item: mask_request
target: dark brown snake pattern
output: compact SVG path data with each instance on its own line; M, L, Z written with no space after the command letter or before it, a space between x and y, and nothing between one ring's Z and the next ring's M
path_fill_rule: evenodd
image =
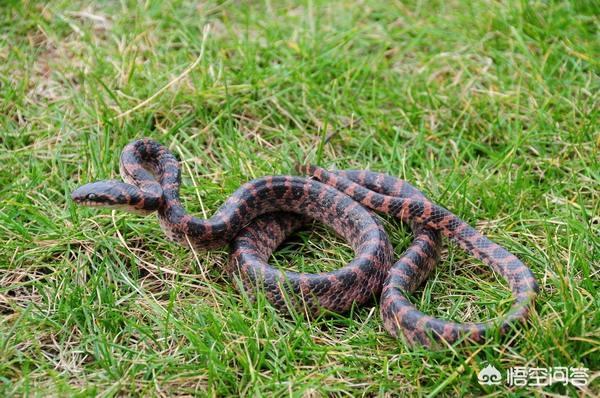
M232 244L228 272L239 279L249 294L261 287L274 307L285 310L293 308L313 315L323 310L342 312L381 296L380 305L385 328L394 336L403 336L409 344L433 345L437 341L452 343L464 340L480 342L493 333L505 333L518 322L524 322L538 290L534 275L519 259L478 232L449 211L429 201L423 194L406 182L384 174L358 170L329 172L314 166L301 166L298 170L312 177L270 176L256 179L243 185L230 196L210 219L200 219L186 213L179 198L180 170L178 161L167 148L150 139L141 139L128 144L121 153L120 170L124 182L113 180L90 183L76 189L71 196L78 205L114 207L144 214L157 212L160 224L169 238L184 245L207 249ZM505 316L483 323L455 323L428 316L417 310L407 298L428 276L438 261L442 235L454 241L467 252L490 266L507 280L516 301ZM349 242L356 254L351 262L340 270L315 274L306 274L280 270L268 265L267 261L274 250L294 231L311 218L324 223ZM393 265L393 250L383 226L369 209L396 217L411 226L415 239L397 262Z

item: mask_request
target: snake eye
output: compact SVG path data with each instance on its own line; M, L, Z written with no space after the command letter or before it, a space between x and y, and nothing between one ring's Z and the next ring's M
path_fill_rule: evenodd
M93 200L96 199L97 196L95 195L97 194L91 193L87 195L87 199L89 200Z

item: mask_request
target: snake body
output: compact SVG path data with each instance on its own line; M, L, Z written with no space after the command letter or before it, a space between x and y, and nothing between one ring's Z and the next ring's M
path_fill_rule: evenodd
M423 194L406 182L384 174L365 171L327 171L315 166L303 166L298 169L312 178L292 176L267 176L250 181L237 189L209 219L201 219L187 214L180 200L179 191L181 180L179 162L166 147L151 139L140 139L129 144L121 151L120 170L124 182L112 180L90 183L76 189L71 196L76 203L89 206L119 207L129 211L144 213L157 212L160 225L170 239L186 246L208 249L232 244L228 272L232 275L239 276L245 290L251 292L260 287L274 306L281 309L300 308L310 314L317 314L324 309L343 313L356 304L361 305L381 295L381 313L385 328L394 336L404 336L408 343L428 346L441 339L450 344L466 338L480 343L492 331L506 332L515 323L526 319L531 304L538 290L534 275L519 259L481 234L449 211L429 201ZM502 317L483 323L455 323L427 316L413 307L407 296L425 280L436 264L441 246L440 234L451 239L473 256L489 265L506 279L516 299L510 311ZM296 229L310 218L324 223L349 242L355 253L354 259L346 266L335 271L316 274L285 272L269 266L267 261L273 251ZM372 211L384 213L398 218L411 226L416 239L394 265L392 247L382 225Z

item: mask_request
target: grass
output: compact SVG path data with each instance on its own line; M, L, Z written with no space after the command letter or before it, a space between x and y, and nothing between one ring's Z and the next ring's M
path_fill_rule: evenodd
M314 1L286 2L186 1L104 2L11 0L0 4L0 396L156 396L193 395L388 396L392 395L597 396L600 352L599 269L600 262L599 3L589 0L556 2L494 1ZM444 347L436 351L408 348L385 332L376 305L313 320L278 315L262 298L253 304L238 293L223 271L227 250L193 253L166 241L155 218L77 208L69 199L70 191L85 181L117 177L119 151L129 140L148 135L168 145L182 160L185 204L192 213L210 215L241 183L261 175L289 173L295 161L310 161L327 167L372 169L404 178L523 259L535 272L542 290L528 326L482 346ZM510 291L484 266L450 245L434 275L414 297L417 306L430 314L459 321L488 319L509 308ZM343 242L324 228L303 232L274 257L281 266L312 271L340 267L353 256ZM544 387L479 386L476 374L489 362L504 371L513 366L590 368L591 384L581 389L560 384ZM402 225L388 220L387 226L399 254L411 239Z

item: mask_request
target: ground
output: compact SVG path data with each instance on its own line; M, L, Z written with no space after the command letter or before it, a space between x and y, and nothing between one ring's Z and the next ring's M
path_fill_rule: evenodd
M599 273L600 244L599 3L592 1L349 1L106 1L11 1L0 7L0 396L69 396L280 395L303 396L350 395L397 395L592 396L599 393L600 348ZM371 169L402 177L520 257L534 272L542 289L528 325L480 346L412 348L386 334L376 304L341 315L327 315L313 320L279 315L261 299L252 303L239 294L223 270L227 249L194 253L167 241L154 217L76 207L68 198L74 187L96 179L118 178L118 156L125 143L146 135L167 144L182 159L185 206L194 214L209 215L242 183L257 176L291 173L296 162L313 162L327 167ZM450 244L432 278L414 295L414 302L426 313L457 321L486 320L503 312L510 306L510 294L503 280ZM272 260L282 267L312 271L339 268L353 256L346 244L326 229L314 225L298 235ZM589 367L590 383L581 389L559 383L544 387L481 386L476 375L489 363L504 372L513 367ZM410 235L399 222L385 221L398 254L409 244Z

